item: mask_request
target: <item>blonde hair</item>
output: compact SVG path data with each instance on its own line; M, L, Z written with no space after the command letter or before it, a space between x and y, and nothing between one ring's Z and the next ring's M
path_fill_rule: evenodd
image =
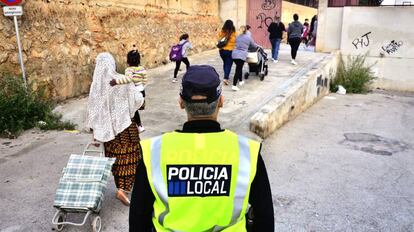
M242 34L246 34L247 30L246 26L242 25L244 26L240 26L240 29L239 29Z

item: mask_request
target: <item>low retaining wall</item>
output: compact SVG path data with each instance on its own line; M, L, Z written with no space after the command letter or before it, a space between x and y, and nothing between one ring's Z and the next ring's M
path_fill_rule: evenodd
M263 138L265 138L271 134L286 122L294 118L313 104L322 97L329 93L329 85L331 78L335 74L340 55L339 52L335 52L319 61L316 61L305 69L300 72L291 79L278 88L277 95L272 99L256 113L252 117L250 120L250 130Z

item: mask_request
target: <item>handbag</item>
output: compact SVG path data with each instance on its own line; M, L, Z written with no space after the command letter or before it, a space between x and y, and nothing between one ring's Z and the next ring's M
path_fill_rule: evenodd
M218 49L219 48L220 49L227 45L228 41L228 38L226 37L224 37L218 41L216 45Z
M258 53L259 52L248 52L246 60L247 63L257 64L259 62Z

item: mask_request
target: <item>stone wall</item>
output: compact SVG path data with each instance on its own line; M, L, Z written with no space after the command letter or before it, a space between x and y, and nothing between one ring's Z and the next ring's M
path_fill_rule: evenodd
M155 1L98 1L76 0L44 1L26 0L24 6L24 15L19 21L24 54L24 62L26 66L28 80L46 86L51 97L60 100L84 94L88 92L94 68L94 61L97 54L104 51L108 51L114 55L117 61L119 72L125 68L127 53L135 43L142 55L142 63L145 67L150 68L169 62L168 55L171 45L178 42L178 37L185 32L190 34L190 39L194 45L193 53L214 48L217 28L221 26L221 22L218 16L218 1L202 0ZM18 74L20 70L14 26L12 18L0 17L0 72L9 72Z

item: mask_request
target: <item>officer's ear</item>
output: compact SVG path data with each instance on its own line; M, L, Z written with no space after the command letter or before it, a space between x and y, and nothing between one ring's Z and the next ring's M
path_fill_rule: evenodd
M181 96L179 98L179 103L180 109L184 109L185 107L184 106L184 102Z
M222 95L220 95L218 103L218 107L220 108L223 107L224 103L224 96Z

